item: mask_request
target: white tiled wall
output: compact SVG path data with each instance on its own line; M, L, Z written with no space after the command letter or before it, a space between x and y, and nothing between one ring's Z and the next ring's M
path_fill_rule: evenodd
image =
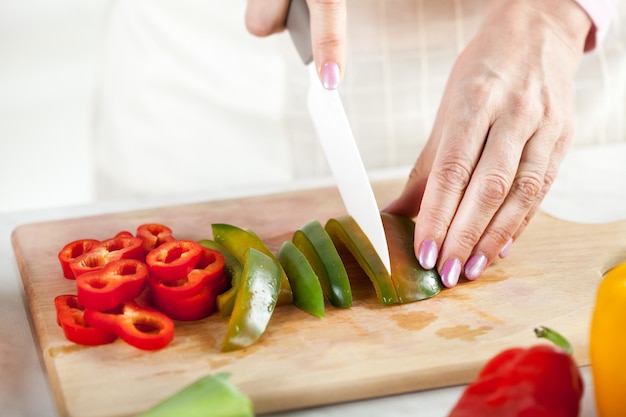
M104 0L19 0L0 1L0 212L29 210L88 203L92 198L92 179L90 159L91 146L90 123L94 76L97 66L98 51L108 2Z

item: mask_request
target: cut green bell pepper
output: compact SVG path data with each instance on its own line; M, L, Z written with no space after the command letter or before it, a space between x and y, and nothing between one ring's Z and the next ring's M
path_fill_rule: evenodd
M227 380L229 374L218 374L204 377L192 383L157 405L136 417L204 417L208 416L217 417L254 417L253 408L250 399Z
M233 225L221 223L212 224L213 239L225 247L243 264L246 252L249 248L253 248L267 255L276 260L274 255L260 238L253 232ZM286 275L280 266L282 277L280 291L278 302L279 305L288 304L292 304L293 300L290 286Z
M297 247L291 241L285 241L279 250L277 257L287 275L293 294L294 305L304 311L316 317L324 317L324 298L319 279L307 259Z
M319 221L315 220L311 220L294 233L292 240L294 244L304 255L317 275L323 291L331 304L336 307L345 308L351 307L352 303L352 294L348 276L342 260L331 238Z
M239 260L224 246L219 243L212 240L205 239L198 242L203 246L210 249L218 251L224 256L225 266L225 271L227 274L232 287L217 297L216 301L219 314L224 317L229 316L232 312L235 298L243 270L243 266Z
M405 303L417 301L429 298L439 293L442 288L441 279L436 269L427 270L423 269L415 257L414 246L414 238L415 222L409 218L382 212L382 218L387 240L391 263L391 278L395 287L399 303Z
M335 245L344 245L350 252L367 275L374 287L378 298L380 302L386 305L395 304L399 301L393 282L382 261L369 240L352 216L348 215L341 216L329 219L325 226L325 228Z
M251 247L246 252L242 277L236 297L233 310L229 321L225 339L222 345L222 351L232 351L249 346L259 339L265 330L275 308L279 294L283 272L282 268L277 260L256 249Z

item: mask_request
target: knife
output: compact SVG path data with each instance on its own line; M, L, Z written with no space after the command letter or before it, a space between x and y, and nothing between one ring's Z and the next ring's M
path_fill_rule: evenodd
M391 272L389 252L379 209L368 177L339 95L337 90L326 90L320 82L313 58L310 30L310 16L306 0L291 0L285 23L295 46L304 64L308 67L310 79L307 100L308 108L328 163L347 211L354 219L369 239L388 272Z

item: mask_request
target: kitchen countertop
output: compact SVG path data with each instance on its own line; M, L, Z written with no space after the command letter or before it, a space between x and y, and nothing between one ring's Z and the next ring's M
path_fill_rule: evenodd
M57 416L56 410L39 357L36 336L31 330L21 282L10 243L10 235L13 229L21 224L162 206L198 202L198 196L169 196L165 198L145 200L129 200L28 212L0 214L0 408L2 415L20 417L30 416L45 417ZM560 175L542 205L544 211L566 220L587 223L601 223L626 219L626 187L620 186L626 182L626 143L589 148L574 148L563 162ZM341 415L380 416L404 416L419 410L422 417L445 416L461 393L463 386L458 386L369 400L276 414L275 416L309 417ZM587 387L583 401L582 417L596 417L593 401L593 390L589 367L582 367L582 373ZM373 179L404 175L406 170L372 174ZM286 191L285 187L275 187L262 190L256 189L253 194L259 194ZM291 184L288 189L321 186L325 183L313 183ZM239 190L237 196L233 193L215 196L211 199L231 198L249 193Z

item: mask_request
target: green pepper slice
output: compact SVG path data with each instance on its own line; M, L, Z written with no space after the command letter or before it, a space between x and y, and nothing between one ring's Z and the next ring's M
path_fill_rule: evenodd
M254 417L252 403L250 399L227 380L230 375L222 373L201 378L187 386L147 411L137 417L204 417L208 415L215 417Z
M391 276L398 298L398 303L405 303L417 301L429 298L439 293L442 288L441 280L436 268L429 270L423 269L415 257L414 246L414 238L415 222L409 218L382 212L382 218L387 240L391 262Z
M289 280L293 295L294 305L304 311L316 317L324 317L324 297L318 277L307 259L297 247L291 241L285 241L278 251L277 258L283 267Z
M275 308L279 294L283 272L282 268L277 260L252 247L247 250L245 257L242 278L237 293L233 310L229 321L225 339L222 345L222 352L231 351L246 347L258 340L265 330Z
M399 302L398 296L393 282L382 261L369 240L352 216L348 215L338 216L327 221L325 228L335 245L344 245L350 252L367 275L374 286L379 301L385 305L395 304Z
M225 266L225 271L229 278L232 287L223 293L218 295L216 300L218 312L223 318L231 315L237 290L242 274L243 267L239 259L232 254L226 247L215 241L207 239L197 242L201 245L207 248L218 251L224 256Z
M253 232L233 225L221 223L212 224L213 239L225 247L243 264L246 252L249 248L253 248L264 253L277 261L275 256L258 236ZM278 301L278 305L291 304L293 301L292 292L286 275L280 266L282 274L280 293Z
M319 221L315 220L311 220L294 233L292 240L294 244L305 256L317 275L323 291L331 304L336 307L343 308L349 308L352 304L352 294L347 272L333 241Z

